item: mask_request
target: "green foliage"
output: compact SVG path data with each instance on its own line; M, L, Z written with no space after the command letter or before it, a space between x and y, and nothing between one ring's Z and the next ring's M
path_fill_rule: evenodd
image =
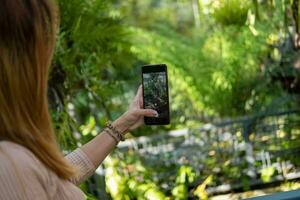
M246 101L251 99L253 94L257 94L257 90L261 84L262 78L259 74L259 66L261 61L267 52L267 46L265 41L269 34L261 31L259 36L255 36L247 26L243 27L230 27L224 28L222 32L218 29L207 34L203 33L200 37L196 35L195 38L188 39L180 35L169 29L165 30L163 27L159 27L159 32L147 32L140 30L134 30L135 34L139 36L134 43L132 50L137 56L151 63L166 63L169 67L171 105L172 111L177 114L173 115L177 123L176 116L196 116L203 112L213 115L228 116L232 116L244 114L252 110L253 104L258 103L253 101L251 105ZM160 51L163 49L168 49L168 51ZM184 118L183 122L187 121Z
M247 18L248 10L250 9L251 1L247 0L220 0L215 2L215 6L214 15L216 21L223 25L236 25L241 26L245 24Z
M163 200L167 197L160 190L152 179L150 175L148 170L143 166L141 162L139 162L138 158L131 155L131 158L127 158L127 162L123 160L118 160L115 158L110 157L105 160L105 164L107 172L106 177L107 189L113 198L119 200L133 199L150 200ZM123 169L118 169L119 165L123 167Z
M140 82L140 66L144 64L164 63L168 64L170 93L171 125L163 127L146 127L131 133L131 136L149 135L172 129L192 127L197 127L209 119L224 117L229 118L250 114L297 107L296 95L291 94L288 87L283 87L283 80L287 77L300 78L294 67L294 63L298 56L292 45L288 47L284 46L290 35L289 27L294 25L291 15L291 2L278 0L264 2L243 0L194 1L182 0L175 1L145 0L141 1L133 0L127 1L115 0L111 1L81 0L58 0L61 12L61 24L57 40L57 45L49 81L49 96L54 127L63 150L71 150L93 138L102 128L108 120L114 120L125 111ZM106 166L107 189L114 199L165 199L172 194L174 199L184 199L192 193L189 186L194 180L196 175L190 166L169 166L145 164L141 157L133 155L129 151L120 159L115 155L107 159ZM230 145L226 141L211 145L210 154L203 162L208 167L217 171L228 180L242 180L247 190L249 177L241 175L243 169L238 167L225 156L214 156L217 148ZM208 198L206 186L219 184L213 175L204 173L207 178L196 189L194 195L202 199ZM273 151L282 148L297 147L298 142L285 141L275 146L271 146ZM266 182L276 173L270 167L261 170L261 179ZM164 180L169 180L173 189L169 191L162 187ZM200 27L194 27L196 15L199 10ZM160 172L170 172L170 177L160 177ZM222 160L225 164L219 168L215 165ZM287 136L295 134L291 130L285 130ZM242 166L247 168L247 161L241 160ZM289 158L296 163L300 160ZM242 138L241 133L237 133L237 137ZM169 159L168 155L164 155L163 159ZM239 155L242 159L244 155Z
M63 142L64 148L73 148L78 143L87 141L93 137L107 121L115 119L125 111L135 91L130 89L138 86L137 80L138 80L136 69L131 68L135 58L131 53L128 32L120 19L111 15L111 2L107 1L97 1L75 0L71 2L64 0L59 0L61 20L60 30L57 40L57 46L49 81L50 89L50 102L53 108L53 119L58 136ZM92 130L84 128L80 124L89 124L92 118L95 124ZM78 141L69 139L75 136ZM85 132L81 136L81 131Z
M179 168L176 179L176 184L174 188L172 190L172 195L173 195L175 200L183 200L188 198L188 188L189 184L193 183L195 179L196 174L190 166L185 166L183 165Z
M123 157L110 157L105 160L107 189L113 198L114 199L130 199L153 200L163 200L167 199L167 195L159 189L157 179L152 178L155 177L153 169L145 165L141 158L134 154L130 153L126 155L126 159L122 159ZM177 199L179 200L188 199L189 185L195 181L196 175L194 171L189 165L184 165L179 167L175 180L175 184L171 192L173 196L171 199Z
M272 177L275 173L276 171L274 167L272 166L268 167L266 167L261 170L261 178L263 182L270 182L270 181Z
M143 1L121 2L76 0L71 4L64 0L59 0L61 11L61 26L52 71L50 75L50 88L54 89L52 101L57 110L53 112L53 118L60 139L66 132L71 138L73 130L80 131L80 124L88 124L92 117L95 121L95 127L91 132L99 131L106 121L114 119L124 112L140 81L140 66L145 63L166 63L169 69L171 109L171 125L160 129L169 129L199 125L199 119L211 116L231 117L264 110L275 107L285 107L286 101L281 100L287 96L278 84L273 84L270 78L261 71L264 66L264 61L270 51L269 45L274 45L279 42L278 33L282 31L283 10L287 5L278 4L277 9L267 6L263 7L269 14L262 13L260 21L255 21L249 3L242 3L237 0L225 0L209 6L215 9L213 13L209 13L208 4L206 8L208 13L203 16L207 23L207 27L214 25L209 29L195 29L186 23L187 28L182 32L175 13L171 14L165 8L169 6L180 10L179 15L185 15L189 3L185 1L181 2L182 7L178 8L175 3L166 4L159 1ZM233 23L229 26L218 27L210 16L219 13L219 18L230 19L234 22L246 9L248 14L247 24ZM151 127L142 129L132 135L147 135L159 129ZM88 141L93 134L85 134L81 141ZM268 71L275 71L279 69L275 64L274 70L268 66ZM74 144L77 142L73 139L66 143ZM161 13L154 15L152 11ZM161 16L166 16L163 22ZM227 16L227 9L231 10Z
M208 199L208 195L206 191L205 190L208 185L212 183L213 179L213 175L208 176L199 186L198 185L194 192L194 195L198 197L199 199L203 200Z

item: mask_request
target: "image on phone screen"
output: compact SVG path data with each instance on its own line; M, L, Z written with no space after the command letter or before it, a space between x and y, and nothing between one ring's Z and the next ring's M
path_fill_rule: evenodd
M157 111L158 112L158 116L153 119L149 119L148 117L148 122L154 124L164 124L168 123L169 119L169 104L168 93L167 74L166 69L162 68L162 71L153 71L149 70L147 73L143 73L143 88L144 104L144 108L153 109ZM145 119L145 122L147 122L147 119Z

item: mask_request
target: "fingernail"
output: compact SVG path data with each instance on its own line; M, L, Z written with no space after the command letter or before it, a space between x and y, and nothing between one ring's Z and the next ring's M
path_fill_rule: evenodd
M155 117L159 117L157 116L159 115L157 111L154 111L153 113Z

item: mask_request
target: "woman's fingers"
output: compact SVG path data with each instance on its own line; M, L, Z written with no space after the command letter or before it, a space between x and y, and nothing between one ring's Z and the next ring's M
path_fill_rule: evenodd
M139 100L139 99L142 95L142 85L140 85L138 89L134 100Z
M158 115L157 111L150 109L138 109L137 111L136 109L136 114L138 114L140 116L155 117L159 116Z
M138 95L138 99L140 108L143 108L144 104L143 99L143 89L142 85L139 86Z
M143 90L142 92L143 88L141 84L138 89L135 97L132 103L133 105L134 103L134 107L141 108L143 108Z

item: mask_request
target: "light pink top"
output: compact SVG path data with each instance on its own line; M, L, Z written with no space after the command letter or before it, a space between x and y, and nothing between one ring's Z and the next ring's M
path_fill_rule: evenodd
M0 141L0 200L75 200L80 200L85 199L85 195L77 186L94 173L95 168L87 156L81 149L77 149L73 152L66 156L69 161L80 168L80 172L77 177L69 181L60 179L56 174L46 167L44 165L31 151L20 145L7 141Z

